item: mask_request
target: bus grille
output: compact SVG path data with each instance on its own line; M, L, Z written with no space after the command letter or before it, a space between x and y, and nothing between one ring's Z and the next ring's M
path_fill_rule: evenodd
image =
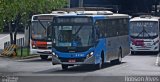
M68 62L70 60L75 60L77 62L84 62L85 58L58 58L62 61L60 62Z
M149 49L137 49L140 50L151 50Z

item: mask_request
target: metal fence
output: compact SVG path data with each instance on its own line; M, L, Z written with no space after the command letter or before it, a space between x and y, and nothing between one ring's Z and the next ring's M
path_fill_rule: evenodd
M29 51L30 53L29 49L30 50L29 46L25 43L28 41L24 39L26 38L20 38L16 40L16 47L17 45L16 54L17 56L22 57L29 56ZM11 46L11 42L9 41L8 41L4 43L4 49L10 46Z
M16 45L19 47L26 47L24 38L20 38L16 40ZM9 46L12 44L10 43L12 42L8 41L4 43L4 49Z

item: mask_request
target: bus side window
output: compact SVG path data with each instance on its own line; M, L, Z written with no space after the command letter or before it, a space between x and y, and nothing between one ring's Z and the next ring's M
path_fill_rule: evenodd
M127 35L128 35L128 25L129 25L127 20L129 19L121 19L123 18L119 19L118 18L119 22L117 22L117 26L116 27L118 32L119 32L118 36Z
M124 20L123 23L123 28L125 29L121 29L125 32L124 33L123 35L128 35L129 25L129 19L128 18L124 18L126 19L122 19Z
M100 29L98 25L98 21L95 22L95 27L96 37L100 38Z
M116 27L119 34L117 35L120 36L125 34L124 22L123 19L117 19L117 26Z
M99 20L97 21L96 22L96 26L98 27L97 31L98 29L99 35L98 33L99 38L104 38L105 36L105 29L103 20Z
M107 19L106 23L105 27L106 25L106 31L108 35L106 36L108 37L112 37L117 36L117 30L116 29L117 23L115 19Z

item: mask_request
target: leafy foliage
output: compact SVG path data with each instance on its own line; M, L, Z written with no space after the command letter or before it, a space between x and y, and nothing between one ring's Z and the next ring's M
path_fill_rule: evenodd
M46 13L50 12L55 9L64 7L65 6L66 6L67 1L65 0L0 0L0 29L2 29L3 21L4 20L8 21L6 22L11 22L12 20L15 21L17 20L17 17L19 17L20 21L17 22L23 22L23 24L26 24L27 20L31 20L30 19L33 14L40 13Z

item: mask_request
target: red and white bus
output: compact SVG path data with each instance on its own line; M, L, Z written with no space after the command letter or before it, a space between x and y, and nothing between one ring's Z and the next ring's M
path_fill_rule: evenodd
M51 14L41 14L33 15L31 21L30 36L31 34L30 41L30 54L33 54L40 55L41 59L47 59L49 55L53 54L51 52L52 43L51 42L51 30L48 29L52 27L52 25L51 27L52 21L54 16L67 14L67 12L59 11L54 11L56 12L52 12Z

